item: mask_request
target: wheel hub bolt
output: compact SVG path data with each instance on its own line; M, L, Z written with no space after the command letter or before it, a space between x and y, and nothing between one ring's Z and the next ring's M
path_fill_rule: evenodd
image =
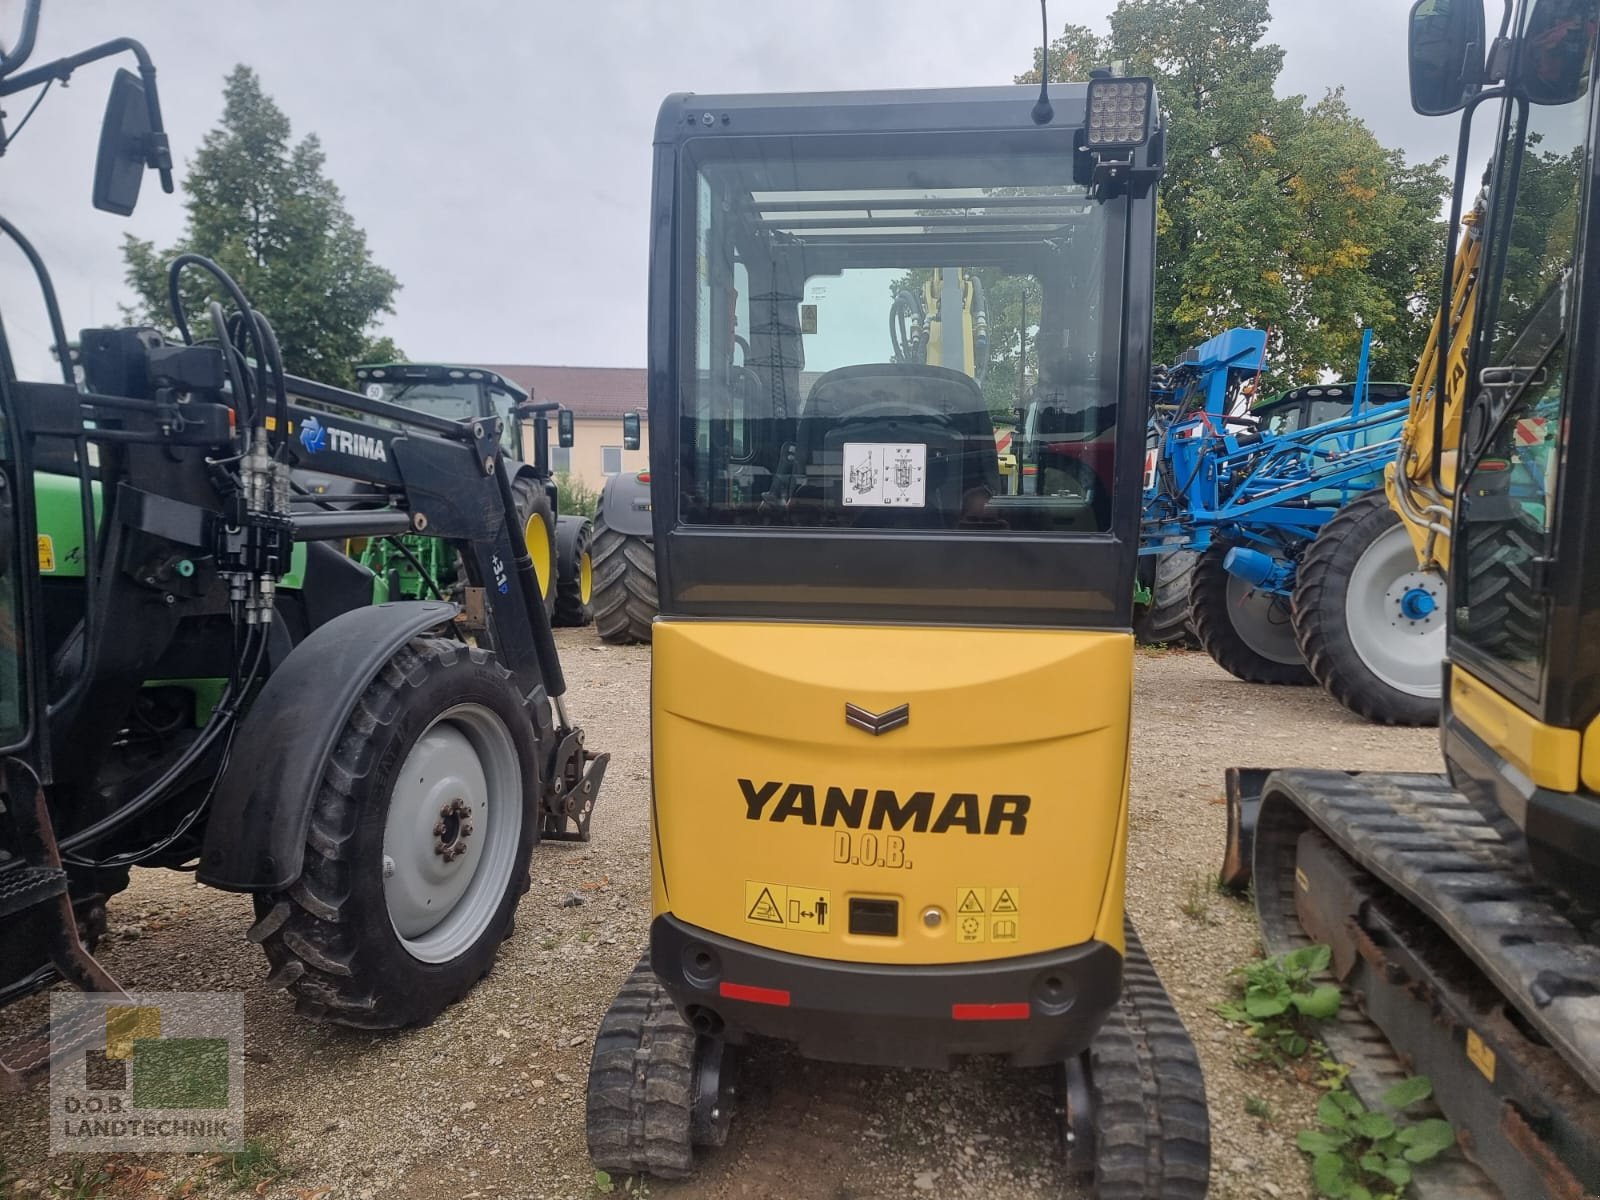
M464 855L467 849L466 840L474 831L470 819L473 809L458 797L441 807L438 820L433 827L434 853L448 863Z

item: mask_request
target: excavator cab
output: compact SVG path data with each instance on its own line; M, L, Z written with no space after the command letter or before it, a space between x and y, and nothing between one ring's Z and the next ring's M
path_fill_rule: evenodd
M1535 872L1593 906L1600 900L1600 653L1590 632L1600 611L1600 481L1587 465L1600 460L1600 420L1585 396L1600 394L1600 366L1586 333L1600 317L1600 287L1584 276L1596 245L1595 199L1585 191L1596 160L1591 126L1599 3L1541 0L1522 6L1513 76L1517 95L1504 106L1487 207L1485 278L1469 368L1473 386L1464 412L1451 561L1452 598L1444 735L1452 779L1514 839L1525 838Z
M1224 882L1251 879L1268 954L1317 941L1330 947L1330 973L1351 1001L1319 1032L1362 1102L1376 1108L1397 1073L1430 1081L1442 1161L1417 1172L1416 1195L1550 1198L1600 1194L1600 790L1600 539L1600 403L1600 358L1592 333L1600 319L1595 119L1600 0L1508 0L1492 37L1481 0L1418 0L1411 22L1412 102L1425 115L1461 114L1452 231L1472 200L1467 184L1470 132L1490 124L1477 110L1499 108L1487 192L1447 251L1439 319L1412 394L1412 417L1389 475L1389 497L1415 535L1424 560L1448 562L1449 581L1441 727L1446 772L1440 775L1294 770L1229 772L1230 835Z
M1149 381L1155 209L1164 138L1151 81L1106 77L1056 90L1040 121L1027 88L799 96L672 96L657 121L650 317L651 482L660 609L652 640L653 920L649 953L602 1024L591 1074L589 1142L598 1166L671 1175L688 1171L693 1147L726 1136L730 1057L749 1037L781 1038L809 1057L870 1064L941 1066L975 1053L1084 1073L1084 1052L1119 1010L1125 961L1144 960L1124 928L1123 886L1133 641L1130 625ZM1029 469L1056 443L1099 447L1107 469L1032 471L1035 487L1015 495L1002 478L995 420L1031 408L1050 412L1050 437L1033 439ZM1126 1168L1203 1172L1204 1142ZM1176 1071L1197 1090L1198 1065L1186 1058ZM1073 1120L1091 1120L1081 1087Z

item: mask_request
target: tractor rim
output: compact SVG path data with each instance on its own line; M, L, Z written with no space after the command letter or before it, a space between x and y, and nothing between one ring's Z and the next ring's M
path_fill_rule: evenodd
M536 511L527 518L524 529L524 537L537 579L542 597L548 597L552 581L550 540L543 515Z
M586 548L580 556L579 567L579 581L580 601L585 607L591 603L593 586L593 573L592 558L590 553Z
M383 840L384 896L391 923L405 950L421 962L444 963L459 957L480 938L498 911L508 886L522 832L521 774L515 741L500 717L479 704L460 704L441 713L414 744L401 767L390 799Z
M1227 585L1227 603L1229 619L1242 641L1255 653L1275 663L1298 666L1303 660L1297 645L1290 616L1288 598L1268 592L1241 578L1230 574Z
M1387 686L1411 696L1426 699L1439 699L1442 687L1440 665L1445 649L1447 600L1445 580L1436 574L1418 570L1414 547L1404 525L1395 525L1384 531L1363 551L1350 575L1345 598L1346 620L1351 642L1364 665Z

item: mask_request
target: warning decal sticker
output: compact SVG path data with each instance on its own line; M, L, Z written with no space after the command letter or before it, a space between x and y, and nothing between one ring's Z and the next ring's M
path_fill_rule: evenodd
M38 569L42 572L49 573L56 571L56 562L52 536L41 534L37 539Z
M955 906L955 929L957 944L1000 943L1014 943L1020 940L1021 889L1017 886L988 888L966 886L957 888Z
M830 932L832 909L830 891L794 885L783 885L757 881L746 881L744 901L745 920L755 924L782 927L804 932Z
M754 922L780 925L784 924L782 912L769 886L747 885L747 894L751 886L760 886L756 898L749 908L746 919Z

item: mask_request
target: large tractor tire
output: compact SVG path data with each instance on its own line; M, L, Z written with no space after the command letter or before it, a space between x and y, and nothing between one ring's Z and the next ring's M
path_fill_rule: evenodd
M529 861L538 836L539 761L531 721L513 676L487 651L437 637L417 637L393 654L354 706L322 771L307 831L302 877L285 892L258 895L251 939L261 944L273 969L269 982L290 989L300 1011L331 1022L370 1030L426 1024L467 993L491 969L500 945L510 935L516 903L529 886Z
M659 606L653 547L646 539L624 535L608 528L602 509L595 518L592 552L594 586L593 595L594 627L602 640L614 644L647 643L651 640L651 626Z
M518 516L547 612L553 617L556 608L558 548L556 522L548 496L540 482L528 475L515 480L513 487Z
M1189 614L1191 585L1200 554L1190 550L1175 550L1155 557L1154 573L1150 583L1151 603L1136 608L1133 626L1137 643L1149 645L1163 645L1197 648L1199 644L1191 628Z
M580 627L593 622L593 565L591 551L594 527L588 518L575 515L561 515L557 522L557 570L553 624L558 627Z
M1532 540L1525 522L1513 518L1497 521L1475 520L1467 523L1465 532L1472 635L1474 643L1509 661L1536 660L1543 639L1544 607L1533 577L1533 563L1545 553L1543 546Z
M1226 571L1223 565L1229 546L1218 542L1202 553L1195 567L1190 596L1190 623L1201 644L1218 664L1244 682L1287 685L1305 685L1313 682L1295 641L1288 599L1262 590Z
M1447 590L1444 578L1420 569L1406 528L1381 491L1369 493L1348 504L1323 527L1300 563L1293 603L1295 635L1304 660L1319 683L1344 706L1365 719L1383 725L1424 726L1438 724L1446 634Z

